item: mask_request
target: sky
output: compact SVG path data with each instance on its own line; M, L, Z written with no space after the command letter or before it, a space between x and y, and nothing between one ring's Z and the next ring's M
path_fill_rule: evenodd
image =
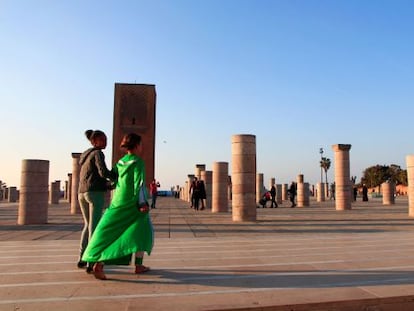
M0 180L11 186L20 186L21 163L24 158L50 160L49 181L66 180L72 168L71 152L82 152L91 146L83 133L88 129L101 129L108 135L108 147L104 150L107 166L111 166L114 95L114 83L133 83L154 84L157 92L156 117L155 177L160 181L162 190L185 183L188 174L194 174L196 164L205 164L208 171L216 161L228 162L231 176L231 139L232 135L247 134L256 135L257 173L263 173L266 186L273 176L277 183L289 183L302 173L305 181L313 184L320 181L320 147L324 150L323 156L331 159L332 165L328 173L328 182L333 182L335 161L332 144L350 144L350 173L359 181L365 169L376 164L385 165L396 164L406 169L405 156L414 153L414 94L414 2L410 0L162 0L110 1L0 0Z

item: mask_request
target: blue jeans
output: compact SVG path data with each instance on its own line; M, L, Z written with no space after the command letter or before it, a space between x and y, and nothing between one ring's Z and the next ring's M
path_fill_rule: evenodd
M152 197L151 208L155 208L156 207L157 193L153 194L152 193Z

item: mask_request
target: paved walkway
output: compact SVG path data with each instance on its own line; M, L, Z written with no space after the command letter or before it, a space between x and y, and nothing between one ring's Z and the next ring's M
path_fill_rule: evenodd
M355 203L352 211L336 212L332 201L317 203L311 200L311 207L290 209L282 206L276 209L258 209L257 222L241 223L232 222L230 213L213 214L209 211L194 212L185 202L171 198L159 198L157 209L151 211L156 234L156 244L151 256L145 257L145 263L153 269L147 274L138 276L131 273L132 267L106 266L108 281L99 281L76 267L78 244L82 222L80 215L69 215L69 204L64 202L49 207L49 223L45 225L16 226L18 204L0 203L0 310L171 310L341 310L414 310L414 219L408 217L407 198L398 198L394 206L382 206L380 199Z

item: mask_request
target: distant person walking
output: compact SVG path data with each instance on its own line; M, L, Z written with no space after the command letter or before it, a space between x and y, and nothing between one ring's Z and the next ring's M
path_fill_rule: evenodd
M335 187L336 189L335 183L332 183L330 187L330 200L333 200L331 199L335 200Z
M151 208L154 209L156 208L156 202L158 194L158 187L160 187L160 183L158 182L155 179L150 183L149 188L152 201L151 202Z
M295 199L297 192L296 187L296 183L292 181L292 182L288 190L289 194L289 196L291 203L291 208L294 208L296 206Z
M78 193L78 199L83 218L84 224L80 240L80 252L78 264L78 268L85 268L87 263L81 260L82 256L101 217L105 202L105 193L108 189L108 179L115 179L115 175L107 169L105 162L105 157L102 150L106 148L107 140L105 133L99 130L88 130L84 133L93 146L83 152L80 157L80 175ZM91 272L93 267L87 266L87 272Z
M206 191L205 184L203 180L199 180L199 184L198 186L200 190L201 209L202 210L206 209L205 208L205 201L207 197Z
M195 200L194 191L195 191L198 179L197 177L194 177L191 182L189 190L189 193L191 204L190 208L193 208L195 205Z
M368 189L366 185L364 184L362 188L362 201L368 201Z
M353 189L353 198L355 202L357 200L358 190L357 186L354 186Z
M135 254L135 273L139 274L149 271L149 268L143 265L143 260L144 252L151 253L153 245L153 229L149 213L149 208L147 200L147 193L145 185L145 171L144 162L139 156L142 152L141 137L133 132L124 136L121 143L121 147L127 150L127 154L119 160L114 169L119 177L118 178L113 198L109 207L105 212L96 229L82 257L83 261L95 263L93 267L94 274L97 279L106 280L103 268L105 263L116 265L126 265L130 264L132 255Z
M201 210L204 210L205 208L204 201L206 198L206 192L204 182L203 180L197 180L193 190L194 208L194 209L198 211L199 210L200 200L201 202Z
M273 207L277 208L278 206L277 202L276 201L276 188L274 184L273 184L270 190L271 198L271 207L272 209L274 204L275 206Z

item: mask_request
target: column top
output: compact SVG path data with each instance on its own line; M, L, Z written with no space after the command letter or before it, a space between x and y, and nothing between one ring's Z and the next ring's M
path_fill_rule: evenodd
M49 160L35 159L24 159L21 161L26 162L32 162L47 163L45 162L49 163Z
M250 142L251 143L255 143L256 137L255 135L249 134L235 134L237 135L232 135L232 143L238 143L242 142L246 143Z
M72 156L72 158L79 158L81 155L81 153L77 153L75 152L71 154Z
M332 145L332 149L335 151L347 151L351 149L351 144L335 144L337 145Z
M229 163L230 162L222 161L217 161L212 163L214 164L212 165L228 165Z

